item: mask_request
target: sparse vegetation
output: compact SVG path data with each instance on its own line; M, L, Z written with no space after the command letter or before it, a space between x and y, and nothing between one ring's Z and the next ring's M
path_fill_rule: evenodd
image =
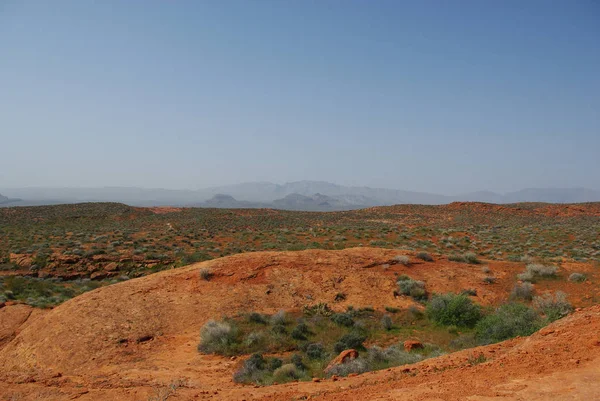
M555 277L558 270L557 266L548 266L540 264L527 264L525 272L518 275L518 279L522 281L533 282L540 278L548 278Z
M527 301L531 301L533 298L534 289L532 284L528 282L524 282L520 284L518 282L513 288L510 295L509 299L512 301L521 300Z
M548 293L541 296L534 297L533 301L534 307L538 310L551 322L559 319L571 313L573 309L572 305L568 302L566 294L562 291L558 291L553 294Z
M201 279L207 281L208 281L212 278L213 274L211 270L207 268L201 268L199 274Z
M447 258L451 261L452 261L464 263L475 264L480 264L481 262L478 258L476 254L472 252L468 252L462 255L452 255Z

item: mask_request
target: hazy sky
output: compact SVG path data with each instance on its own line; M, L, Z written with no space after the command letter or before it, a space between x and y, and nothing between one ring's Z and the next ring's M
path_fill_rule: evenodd
M453 194L480 189L507 191L530 187L600 187L600 2L594 0L536 1L380 1L318 0L176 1L0 0L0 186L131 186L193 189L248 181L324 180L346 185L364 185Z

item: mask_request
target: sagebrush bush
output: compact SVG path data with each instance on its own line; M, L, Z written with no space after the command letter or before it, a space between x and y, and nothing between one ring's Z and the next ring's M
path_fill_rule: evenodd
M391 330L393 326L393 324L392 320L390 316L386 314L386 315L383 316L381 320L382 327L386 330Z
M198 346L198 350L204 353L215 353L225 355L231 352L231 348L236 342L236 329L229 324L224 322L218 322L210 319L200 330L200 343Z
M404 255L397 255L394 259L396 262L404 266L406 266L410 265L410 259L408 256Z
M528 282L523 282L525 283L515 285L512 290L509 298L511 301L518 300L522 300L531 301L533 298L533 293L534 289L532 284Z
M421 281L414 280L407 276L403 275L398 278L397 285L398 285L400 294L405 295L411 296L414 300L422 300L427 299L427 293L425 289L425 283Z
M533 302L535 308L545 315L549 322L557 320L571 313L573 309L572 305L568 302L566 294L561 291L557 291L554 295L549 293L545 294L542 296L534 297Z
M270 321L271 325L275 326L276 325L285 325L287 321L287 316L285 310L281 310L271 316Z
M359 374L379 369L383 369L388 367L416 363L428 357L433 357L441 355L439 349L435 347L427 346L423 353L409 352L405 351L401 345L393 345L386 348L375 346L368 348L366 354L364 353L356 359L347 362L343 364L335 365L328 373L328 375L346 376L351 373Z
M570 275L569 276L569 281L576 282L582 282L586 281L587 277L585 274L575 272Z
M462 255L452 255L448 257L448 260L457 262L473 264L480 264L481 262L478 258L476 254L472 252L469 252Z
M433 257L428 253L424 252L420 252L416 254L416 256L417 258L424 261L430 262L434 261Z
M273 380L280 383L285 382L289 380L293 380L298 379L301 375L296 365L292 363L288 363L276 369L273 373Z
M495 310L495 312L482 318L475 326L476 336L480 343L487 344L506 340L518 336L526 336L530 335L542 327L543 323L538 313L525 305L518 303L510 303L502 305Z
M525 270L535 276L544 277L550 277L555 276L559 268L555 266L548 266L540 264L528 264Z
M480 306L474 303L466 295L460 294L446 293L448 294L434 295L427 305L426 310L427 317L438 324L447 326L454 325L461 327L473 327L481 317L481 310Z
M328 375L331 376L335 375L338 376L346 376L352 373L356 374L360 374L369 371L369 367L367 361L363 358L359 357L342 364L335 365L328 371Z

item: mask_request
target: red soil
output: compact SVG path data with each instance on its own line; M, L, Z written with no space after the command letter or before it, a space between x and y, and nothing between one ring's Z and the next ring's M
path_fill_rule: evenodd
M459 291L466 288L477 289L477 302L488 305L503 302L524 264L490 261L489 266L498 280L496 284L483 285L481 267L439 260L433 263L419 262L407 267L395 264L383 269L399 251L367 248L355 248L341 251L266 252L236 255L163 272L98 289L75 298L50 311L28 315L31 309L20 304L0 308L0 394L6 399L33 400L143 400L175 381L182 385L168 400L213 399L232 400L253 399L276 400L305 398L329 400L367 399L372 400L483 400L501 396L505 399L598 399L600 389L600 307L594 306L579 311L531 336L443 356L416 364L333 381L307 382L256 388L232 383L232 373L239 361L199 354L196 350L199 329L208 319L250 311L273 313L280 309L297 309L308 303L327 302L336 308L371 305L378 310L385 306L406 307L413 302L405 297L394 298L395 272L423 280L431 292ZM599 296L597 276L591 275L590 284L571 284L562 279L536 284L538 294L556 286L569 294L569 299L576 305L586 305L586 296ZM198 271L208 267L215 275L211 281L200 280ZM561 274L566 275L572 269L592 271L592 267L565 265ZM471 367L468 359L482 353L487 361ZM344 302L332 302L339 291L348 296Z

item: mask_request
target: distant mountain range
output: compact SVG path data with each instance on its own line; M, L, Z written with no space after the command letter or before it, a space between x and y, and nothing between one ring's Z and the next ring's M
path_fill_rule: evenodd
M321 181L299 181L280 185L267 182L248 183L195 190L173 190L124 187L86 188L6 188L0 190L5 196L0 196L0 206L33 205L105 201L120 202L136 206L186 206L228 208L270 208L313 211L345 210L376 206L399 204L445 204L457 201L475 201L493 203L541 202L552 203L576 203L600 201L600 191L584 188L533 188L502 194L486 191L475 192L454 196L381 188L343 186Z
M21 199L12 199L2 195L1 193L0 195L0 205L6 205L21 202Z

